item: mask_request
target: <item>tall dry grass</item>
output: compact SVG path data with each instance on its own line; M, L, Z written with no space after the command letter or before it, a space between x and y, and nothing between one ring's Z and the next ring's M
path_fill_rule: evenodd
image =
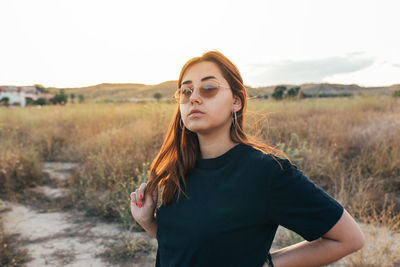
M129 193L147 178L148 166L159 150L175 105L161 102L157 103L91 104L73 104L65 106L29 107L22 109L0 109L0 152L1 157L0 180L9 196L20 189L12 186L13 177L40 182L37 171L42 161L74 161L84 163L84 167L78 170L68 184L74 191L72 199L74 206L81 207L91 213L122 222L126 228L140 228L129 215ZM299 101L250 100L245 125L246 131L271 145L284 148L306 175L339 201L359 222L385 227L395 232L399 230L396 221L400 213L400 99L380 95L360 97L319 99L304 99ZM24 163L27 176L17 175L17 160ZM13 174L7 178L2 170Z

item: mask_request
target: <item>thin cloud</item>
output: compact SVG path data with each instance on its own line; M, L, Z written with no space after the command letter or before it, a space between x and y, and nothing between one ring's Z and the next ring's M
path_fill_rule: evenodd
M337 74L349 73L367 68L375 62L375 57L362 57L360 52L355 52L343 57L331 57L315 60L293 61L288 60L275 63L260 64L260 63L247 65L249 72L254 74L247 75L248 79L248 83L253 84L265 85L272 84L287 83L298 84L312 82L322 82L327 77Z

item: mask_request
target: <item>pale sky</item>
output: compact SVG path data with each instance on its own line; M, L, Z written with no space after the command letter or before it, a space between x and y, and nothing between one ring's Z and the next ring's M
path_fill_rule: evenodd
M155 84L178 79L180 70L186 61L208 50L217 49L228 57L239 69L246 85L263 86L287 83L295 84L328 82L333 83L354 83L365 86L376 86L400 83L400 0L318 0L222 1L214 0L190 1L162 0L158 1L144 0L140 1L128 0L91 1L83 0L7 0L0 2L0 85L31 85L38 83L48 87L77 87L105 83L136 83Z

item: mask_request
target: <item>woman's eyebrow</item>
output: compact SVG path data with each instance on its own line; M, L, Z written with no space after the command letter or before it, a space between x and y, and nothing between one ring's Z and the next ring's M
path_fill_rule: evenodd
M200 80L203 81L210 79L216 79L216 77L214 76L207 76L205 77L204 77ZM182 83L183 84L188 84L193 82L191 80L187 80Z

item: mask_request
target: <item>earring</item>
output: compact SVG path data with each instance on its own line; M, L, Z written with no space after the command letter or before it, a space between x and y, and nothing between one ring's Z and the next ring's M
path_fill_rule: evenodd
M180 127L183 128L182 121L182 119L180 119Z
M234 113L234 117L232 118L232 122L235 128L237 120L236 113L235 111Z

